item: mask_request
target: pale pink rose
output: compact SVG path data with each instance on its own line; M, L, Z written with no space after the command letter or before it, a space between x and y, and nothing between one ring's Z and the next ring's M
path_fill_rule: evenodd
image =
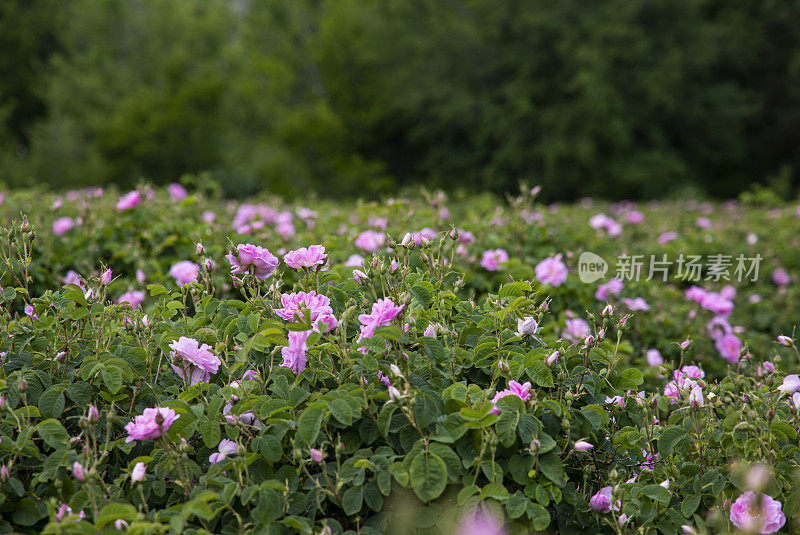
M400 313L405 305L395 305L391 298L383 298L374 303L370 314L363 314L359 315L359 320L361 324L359 336L357 340L359 342L373 337L376 328L383 326L388 326ZM361 348L362 352L366 353L366 348Z
M595 446L590 443L582 440L578 440L580 441L575 442L574 449L581 452L585 452L590 450Z
M177 183L171 183L167 188L168 192L174 201L179 202L183 200L188 196L188 192L183 186Z
M134 467L131 473L131 481L136 482L142 481L145 475L146 470L146 466L144 462L138 462Z
M382 246L383 246L386 240L386 236L384 233L371 230L366 230L359 234L354 243L358 247L367 251L374 252L378 250Z
M773 281L776 285L781 286L785 286L791 283L791 278L786 269L782 268L778 268L773 271L771 275Z
M523 401L527 401L531 395L530 391L531 385L530 381L523 384L518 383L517 381L511 380L508 384L509 388L496 393L492 400L491 400L494 405L491 412L498 414L502 413L496 404L502 397L513 395L518 397Z
M766 535L778 532L785 524L786 518L781 509L781 502L765 494L760 494L760 500L751 490L741 494L731 506L730 515L730 520L736 527L749 532L755 532Z
M648 365L653 366L658 366L663 364L664 360L658 349L652 348L647 350L646 354L646 358Z
M119 211L124 211L133 208L139 204L141 200L139 190L134 190L122 196L118 201L116 206Z
M135 417L133 421L127 424L125 428L128 434L125 442L130 442L134 440L144 440L157 438L167 431L174 421L180 417L173 409L164 407L157 407L144 409L143 414Z
M590 327L587 321L580 318L576 318L572 319L567 319L565 323L566 325L566 331L562 333L562 337L576 344L580 340L581 340L589 334Z
M624 283L620 279L616 278L612 278L606 283L599 285L599 286L595 294L595 298L600 301L605 301L609 295L617 295L621 292L624 287Z
M300 374L305 369L307 361L306 356L308 338L312 331L290 331L288 334L288 346L281 347L281 353L284 359L281 365L289 368L297 374Z
M279 261L268 249L250 244L241 244L237 246L237 255L235 256L232 250L226 257L231 265L231 274L240 274L252 271L256 279L262 280L270 277L278 265Z
M304 316L303 309L309 310L309 317L315 331L320 332L320 323L324 323L326 327L324 332L329 332L338 326L338 322L333 314L333 310L330 304L330 299L326 296L312 292L297 292L282 294L281 298L282 308L275 309L274 312L283 319L287 321L303 321Z
M347 267L361 267L366 259L362 256L357 254L353 254L348 257L344 264Z
M312 245L307 248L303 247L296 250L290 251L284 255L284 262L290 267L294 269L311 268L317 269L325 264L328 256L323 245Z
M178 376L192 384L210 381L210 373L217 373L222 361L210 351L212 347L207 344L200 344L197 340L187 337L180 337L178 341L173 341L169 346L173 351L171 355L172 359L171 366Z
M663 245L675 240L677 240L679 236L677 232L673 231L669 231L661 234L658 238L658 243Z
M487 250L483 253L480 264L486 271L497 271L501 269L500 265L508 261L509 257L506 251L502 249L497 249L493 250Z
M503 518L487 509L482 508L479 510L474 510L467 513L462 517L458 527L457 535L507 535L508 531L506 530Z
M632 311L648 311L650 308L647 302L641 297L632 298L622 298L621 302Z
M200 267L193 262L188 260L178 262L171 267L169 272L179 286L183 286L190 283L197 282L197 279Z
M52 227L52 231L54 235L59 236L63 235L70 230L75 226L75 222L72 218L64 216L59 218L55 220Z
M145 299L145 295L143 291L135 290L130 290L119 297L116 302L119 304L125 303L129 303L133 308L137 308Z
M740 339L736 336L732 334L726 334L716 341L716 347L722 357L727 361L734 364L738 362L739 358L739 354L742 344Z
M627 219L626 217L628 223L636 225L641 224L644 220L644 216L641 212L637 210L633 210L627 214Z
M535 277L540 282L554 287L558 287L566 281L568 274L568 268L561 259L561 254L554 257L547 258L538 263L535 269Z

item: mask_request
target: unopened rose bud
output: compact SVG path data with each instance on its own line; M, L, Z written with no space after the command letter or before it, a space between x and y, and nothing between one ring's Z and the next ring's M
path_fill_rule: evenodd
M20 226L20 229L23 230L23 231L28 229L29 227L29 222L27 218L24 218Z
M161 413L160 411L157 411L154 419L156 424L160 426L162 425L164 421L164 417Z
M31 231L28 236L29 240L32 242L34 241L36 237L35 232Z
M87 417L88 421L92 424L96 423L99 419L99 413L97 407L93 405L91 405L88 410Z
M688 339L686 340L680 344L680 347L682 350L688 348L691 343L691 340Z
M10 476L10 472L8 466L4 464L0 469L0 481L5 482L9 480Z
M208 272L212 272L214 269L214 263L210 258L206 258L204 261L204 265L206 269Z
M504 373L509 373L510 369L508 365L505 361L501 360L499 360L497 364L499 370Z
M547 357L546 362L547 366L551 367L556 363L557 363L559 355L559 351L557 350L555 351L554 351Z
M86 478L84 468L78 461L73 463L73 473L76 479L80 482L84 482Z
M19 381L18 389L20 393L24 393L27 389L27 384L26 380L23 379Z
M578 440L580 441L575 442L574 447L575 450L581 452L585 452L590 450L594 447L592 444L582 440Z
M138 462L134 467L131 473L131 482L139 482L143 480L146 472L146 467L144 462Z
M58 362L62 362L64 359L66 355L66 352L64 351L60 351L62 352L57 353L55 357L53 358Z
M309 452L312 458L315 462L320 463L323 459L324 457L324 453L320 450L319 449L311 448Z
M199 256L203 254L205 250L202 244L203 243L198 242L197 244L196 242L196 254Z
M794 343L793 339L789 337L784 335L781 335L777 337L778 344L779 343L787 347L791 347Z
M353 277L358 284L362 284L362 283L366 282L367 276L363 271L357 269L353 271Z
M602 314L605 317L609 317L613 315L613 310L614 310L612 305L609 304L603 309Z
M531 452L535 453L539 450L540 446L540 442L538 439L534 439L530 444L529 448Z
M103 285L107 285L111 282L113 277L112 272L113 271L109 268L102 273L101 278L101 282Z
M605 331L604 329L600 329L597 334L597 338L598 340L602 340L605 336Z

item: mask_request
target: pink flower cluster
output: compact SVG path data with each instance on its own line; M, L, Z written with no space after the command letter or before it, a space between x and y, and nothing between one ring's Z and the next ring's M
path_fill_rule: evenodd
M622 226L614 219L601 213L590 218L589 225L596 230L602 230L604 229L609 236L614 237L619 236L622 232Z
M144 440L157 438L167 431L172 424L180 417L173 409L164 407L157 407L155 408L148 408L144 410L142 415L136 416L133 421L127 424L125 428L128 433L127 442L131 442L135 440Z
M176 341L172 342L169 347L173 350L171 366L178 376L192 384L210 381L210 373L217 373L222 361L211 352L211 346L204 344L200 345L198 341L192 338L181 337Z
M333 314L333 310L330 304L330 300L327 296L310 292L297 292L282 294L281 301L283 308L275 309L275 313L283 319L287 321L291 321L304 318L303 309L307 309L310 314L310 318L315 331L319 332L319 322L324 322L327 326L324 332L329 332L338 326L338 322Z
M685 293L685 297L690 300L697 302L702 307L712 312L717 315L726 316L732 312L734 306L732 299L735 295L735 289L731 286L727 286L719 293L706 290L697 286L691 286Z
M624 287L624 283L618 278L612 278L606 283L599 285L597 290L595 293L595 298L600 301L606 301L609 295L618 295Z
M673 380L668 383L664 389L664 395L671 398L672 403L677 403L679 397L683 392L690 391L696 384L696 379L701 379L705 377L705 373L700 367L693 365L685 365L679 370L673 370Z

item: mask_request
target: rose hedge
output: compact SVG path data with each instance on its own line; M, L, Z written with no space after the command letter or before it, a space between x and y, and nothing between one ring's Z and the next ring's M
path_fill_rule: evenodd
M740 287L729 321L746 342L735 365L722 360L705 325L714 315L684 298L676 282L627 284L622 296L645 297L651 309L632 314L612 295L612 308L593 297L597 286L579 283L572 267L565 283L554 288L533 277L535 259L583 248L604 255L619 247L654 247L660 228L628 227L621 241L584 230L587 210L576 206L552 214L520 196L499 212L489 199L450 204L451 217L441 217L441 198L399 200L384 208L319 205L315 217L295 217L295 234L277 232L280 221L246 235L226 230L237 208L191 196L177 204L162 194L122 212L104 198L69 201L50 215L30 210L36 197L21 191L6 198L2 210L28 212L3 230L1 316L0 529L6 532L40 532L335 533L471 533L480 527L513 533L726 532L750 517L743 497L749 489L782 503L762 517L762 528L781 524L786 533L798 529L798 416L790 373L798 368L796 349L773 342L775 334L791 334L791 318L777 318L796 303L796 284L775 288L770 278ZM755 208L717 208L715 242L728 254L751 247L734 238L748 229L762 236L761 254L795 273L797 254L785 240L784 213L767 220ZM329 271L296 270L282 264L264 281L246 269L233 280L228 273L229 240L277 249L322 243L327 247ZM389 218L388 243L360 267L359 283L344 263L369 216ZM281 316L282 295L301 291L326 296L337 327L318 323L310 305L288 320ZM202 360L180 360L171 345L183 336L209 346ZM375 303L385 297L403 308L373 325L375 335L363 337ZM479 268L481 248L506 248L511 259L494 272ZM178 286L168 272L177 262L191 259L198 265L197 281ZM461 258L459 233L448 234L447 219L474 233L477 243ZM65 210L80 223L58 237L48 229ZM432 227L436 237L399 246L403 232ZM162 411L144 432L131 432L131 422L155 407ZM176 373L175 364L211 370L207 382ZM114 301L130 289L147 292L140 308ZM566 319L584 318L589 331L571 339ZM673 209L652 207L645 218L669 223ZM292 349L306 365L301 373L282 365ZM688 229L683 247L713 248ZM647 365L644 351L659 348L664 364ZM84 274L72 284L59 282L69 268ZM216 207L217 223L199 223L210 207ZM762 292L765 303L756 309L746 294ZM545 225L527 221L526 209L542 215ZM293 333L303 333L305 346L295 345ZM136 269L147 272L144 283L136 280ZM116 279L102 278L107 265Z

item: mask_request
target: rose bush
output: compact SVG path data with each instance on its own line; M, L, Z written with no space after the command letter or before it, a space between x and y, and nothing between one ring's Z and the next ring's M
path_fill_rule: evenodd
M499 208L492 199L475 197L444 206L444 196L396 199L384 207L320 204L311 210L274 201L242 205L142 188L136 196L94 192L73 192L54 199L51 214L34 211L42 196L26 192L9 193L0 207L9 222L0 235L0 359L0 528L6 532L89 533L104 531L215 533L531 533L712 533L736 530L797 531L800 407L799 357L793 336L799 262L794 208L766 214L752 206L697 206L683 215L672 206L539 207L528 191ZM673 270L663 280L581 282L576 273L579 252L590 250L607 259L624 250L672 254L762 254L762 276L751 282L701 280L694 289ZM47 232L59 216L81 222L67 233ZM588 222L596 213L613 212L615 224ZM679 238L661 245L657 238L672 228ZM699 212L711 220L713 230L694 224ZM778 285L770 275L778 267L786 272Z

